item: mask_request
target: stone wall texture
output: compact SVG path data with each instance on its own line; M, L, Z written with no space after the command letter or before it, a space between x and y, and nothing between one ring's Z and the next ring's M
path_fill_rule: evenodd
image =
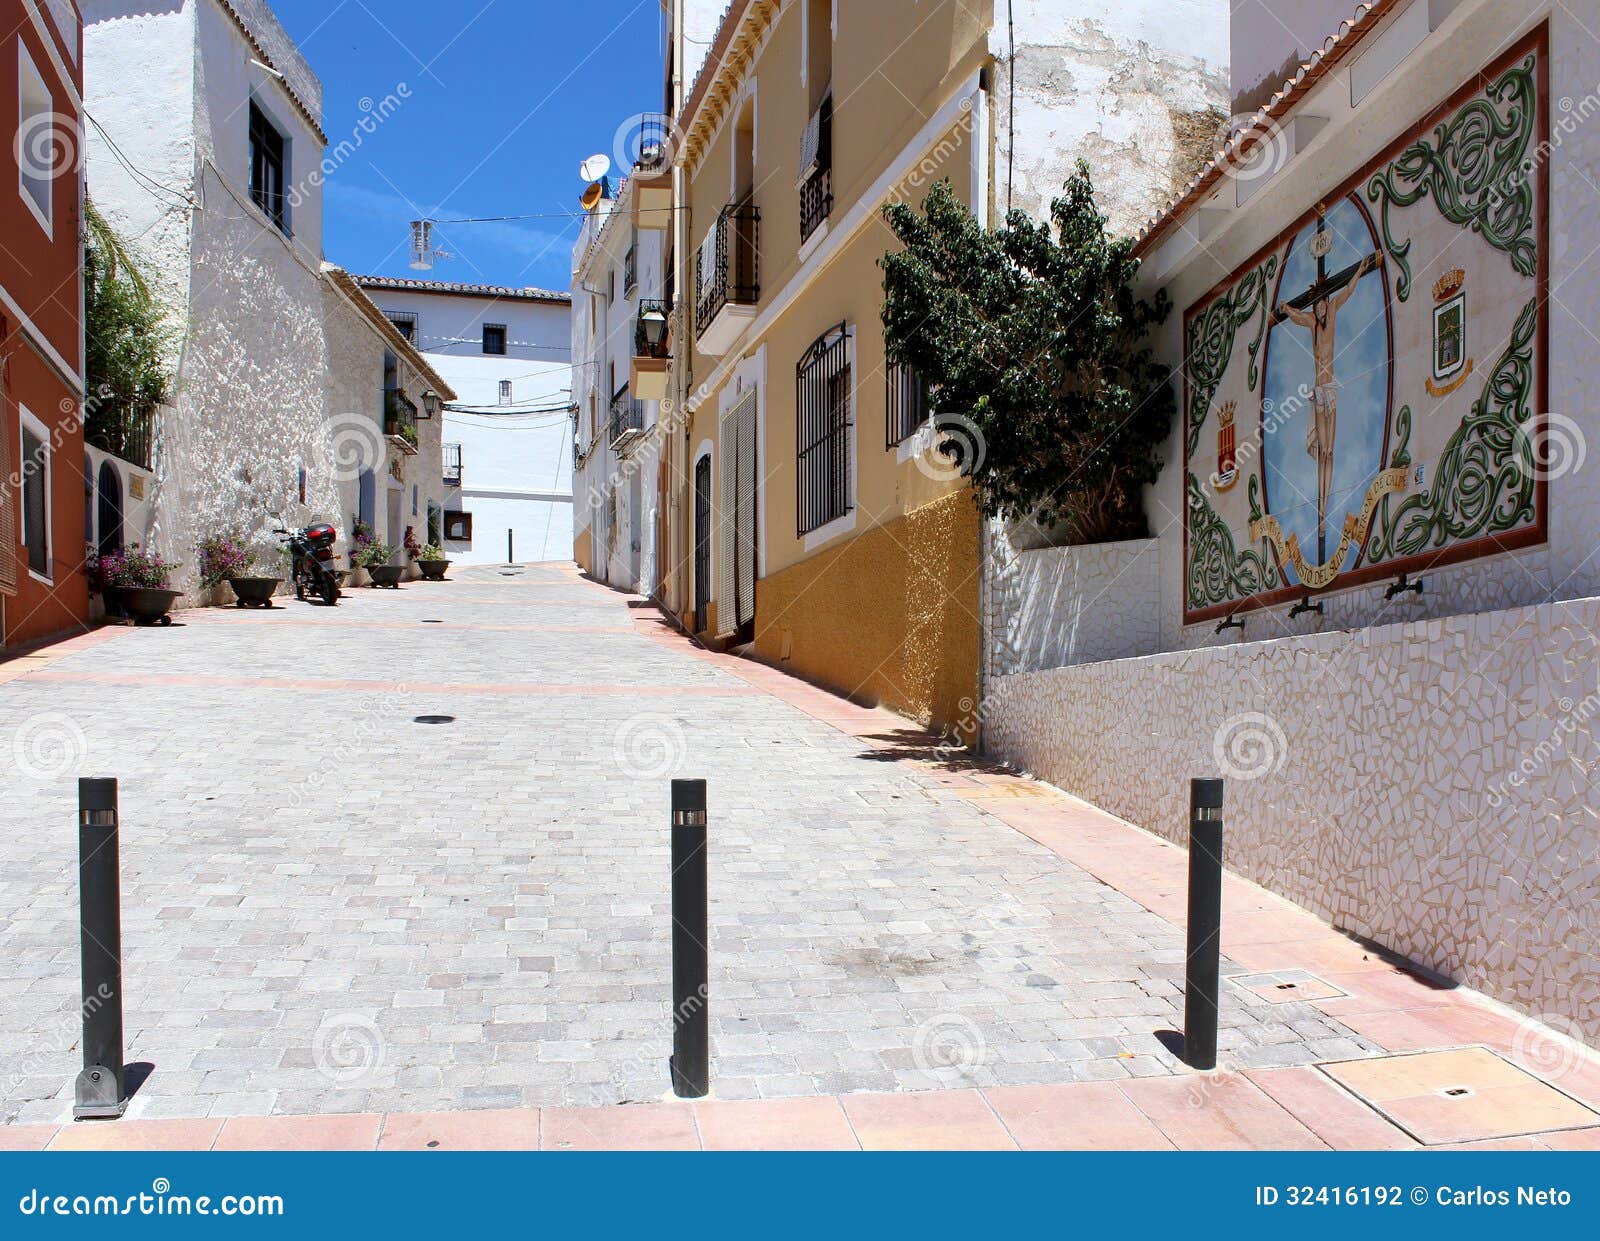
M1597 1045L1600 1036L1600 811L1591 792L1600 763L1600 599L1588 598L1470 615L1099 663L996 678L983 705L987 747L1044 779L1176 842L1185 841L1188 779L1221 773L1228 778L1225 853L1229 868L1314 910L1342 930L1362 936Z

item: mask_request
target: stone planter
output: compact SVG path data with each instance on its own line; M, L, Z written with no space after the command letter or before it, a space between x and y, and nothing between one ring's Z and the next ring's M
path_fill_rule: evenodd
M115 587L106 590L107 603L131 618L136 625L171 624L170 609L181 592L170 589Z
M269 608L273 606L272 599L281 582L278 578L241 577L229 579L235 598L236 607Z
M404 566L385 565L373 567L368 571L370 575L372 584L376 588L382 588L398 590L400 582L404 576L406 571Z
M417 562L424 579L430 581L445 581L445 573L451 563L448 559L443 560L421 560Z

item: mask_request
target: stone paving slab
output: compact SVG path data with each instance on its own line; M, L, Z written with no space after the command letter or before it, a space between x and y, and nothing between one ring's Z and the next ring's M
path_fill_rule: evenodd
M721 1102L1152 1080L1186 1073L1171 1051L1181 1020L1182 930L1171 904L1171 847L1044 787L939 752L905 720L837 698L764 666L700 650L627 600L554 567L533 567L512 578L484 569L394 592L353 592L336 612L290 603L270 613L203 612L167 630L127 630L70 648L0 686L0 745L21 756L19 788L0 805L0 1040L27 1049L0 1074L0 1123L63 1121L77 1064L76 774L121 777L128 1057L155 1067L132 1101L129 1117L248 1118L305 1114L494 1113L657 1101L667 1088L669 974L667 780L681 774L710 780L713 1082ZM1221 1056L1233 1070L1265 1070L1375 1054L1392 1045L1371 1030L1409 1014L1410 992L1366 998L1380 1007L1341 1018L1338 1002L1273 1004L1234 987L1224 998ZM1366 955L1310 917L1230 879L1226 908L1258 917L1223 968L1238 973L1302 966L1319 952L1357 978ZM1435 1041L1479 1019L1454 1001Z

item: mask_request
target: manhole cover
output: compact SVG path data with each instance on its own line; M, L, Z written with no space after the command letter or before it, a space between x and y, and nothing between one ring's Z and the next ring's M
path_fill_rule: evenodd
M427 725L443 725L455 722L456 717L448 715L421 715L413 719L415 723Z
M1426 1146L1492 1139L1600 1125L1600 1114L1488 1049L1479 1047L1417 1053L1320 1065L1322 1071Z

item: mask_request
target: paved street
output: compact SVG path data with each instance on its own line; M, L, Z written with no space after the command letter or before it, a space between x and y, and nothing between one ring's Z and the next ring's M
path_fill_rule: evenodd
M0 1122L58 1122L70 1113L70 1079L78 1067L75 780L82 773L121 778L127 1058L155 1066L132 1103L132 1115L186 1117L609 1104L662 1097L669 1049L668 778L678 774L710 780L713 1085L719 1099L1066 1083L1182 1073L1159 1033L1181 1027L1181 930L989 812L932 763L900 760L763 688L729 659L697 652L620 596L550 566L458 573L453 582L353 593L335 612L290 602L270 613L190 612L172 629L114 630L0 684L0 742L8 770L0 817L0 1046ZM1230 985L1224 1003L1223 1060L1245 1070L1365 1056L1377 1047L1310 1003L1273 1004Z

